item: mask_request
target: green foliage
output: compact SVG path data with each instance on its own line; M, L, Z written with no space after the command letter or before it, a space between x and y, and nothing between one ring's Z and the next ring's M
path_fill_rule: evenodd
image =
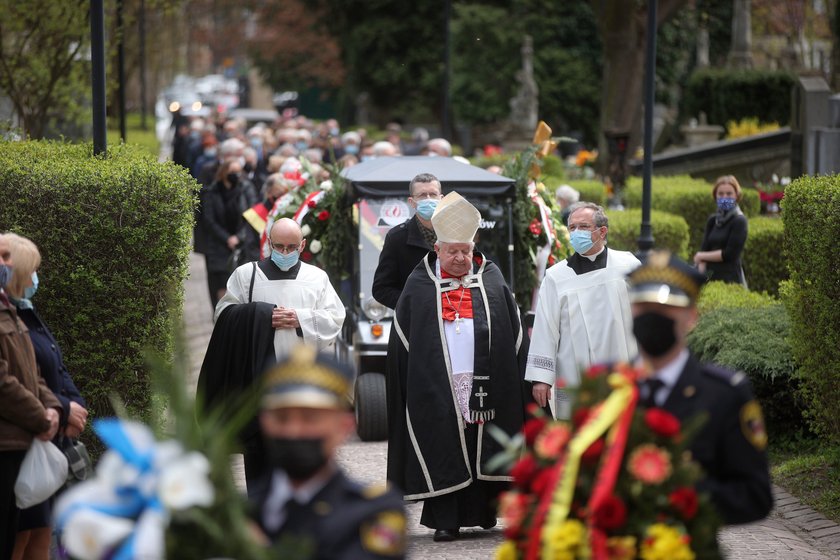
M77 145L43 141L37 142L0 143L0 182L3 202L0 206L0 230L10 230L29 237L38 245L43 258L40 273L42 285L34 301L61 345L68 368L95 416L111 414L110 394L116 393L135 415L142 416L149 408L149 387L142 351L149 347L165 354L172 351L172 328L182 304L182 282L186 276L197 184L182 167L162 163L133 146L112 147L107 158L93 158L91 144Z
M711 281L706 284L702 290L697 305L698 311L701 316L709 312L722 308L746 308L753 309L765 307L777 304L778 300L766 293L751 291L739 284L729 283L721 281Z
M784 253L784 224L782 220L776 217L764 216L759 216L749 219L749 231L743 255L743 264L748 286L751 290L767 292L774 295L778 295L780 282L788 278L787 260Z
M155 131L155 120L154 115L147 115L147 126L145 130L141 127L141 117L139 113L128 113L126 120L126 143L138 146L156 158L160 155L160 146ZM119 133L119 123L117 119L112 119L108 124L107 136L109 148L118 145L121 141Z
M592 202L604 206L606 203L606 190L605 186L601 181L593 180L573 180L568 182L568 184L580 192L580 200L583 201Z
M690 233L689 246L689 253L693 255L700 247L708 217L717 210L712 193L712 185L701 179L696 179L686 176L653 176L652 181L652 208L683 217L688 224ZM625 203L628 208L640 208L642 203L642 180L638 177L630 177L625 192ZM749 218L759 213L760 204L757 192L751 189L743 189L743 197L739 204L745 215Z
M757 117L760 122L776 122L784 126L790 122L791 105L790 101L791 89L796 83L795 75L785 71L771 70L753 70L710 68L704 68L693 72L686 85L683 101L683 114L696 117L701 111L706 113L709 123L724 125L730 121L737 121L746 117Z
M808 404L808 419L816 432L836 442L840 442L840 419L835 410L840 397L840 332L837 325L840 314L840 283L837 278L840 267L840 253L837 249L837 241L840 236L840 175L815 177L803 176L787 186L782 204L785 235L785 251L790 272L790 280L782 284L781 293L791 318L790 344L803 381L803 394Z
M793 433L801 428L804 403L797 395L800 383L788 339L792 327L782 304L774 304L757 307L720 307L703 314L688 339L689 347L701 361L712 362L731 369L744 371L751 381L757 397L762 406L770 434Z
M50 0L33 0L26 2L3 0L0 5L4 17L0 21L0 89L11 101L22 122L24 132L34 138L40 138L47 134L50 123L64 128L67 133L71 132L86 114L83 100L89 79L88 66L81 61L89 42L88 2L77 0L54 2Z
M688 226L683 218L664 212L653 210L651 214L651 224L656 248L667 249L683 258L687 258ZM637 241L640 233L641 215L641 210L635 209L620 211L606 211L609 221L608 241L610 248L635 252L639 249Z

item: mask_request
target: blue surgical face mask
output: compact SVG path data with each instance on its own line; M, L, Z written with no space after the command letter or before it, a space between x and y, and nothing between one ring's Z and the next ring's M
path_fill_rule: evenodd
M295 145L299 152L300 151L305 151L308 147L308 146L307 142L303 141L297 141Z
M354 144L349 144L344 148L345 153L355 155L359 153L359 146Z
M418 202L417 205L416 211L419 216L426 220L430 220L437 207L439 201L436 199L425 199Z
M570 233L570 241L573 248L577 253L582 255L590 250L594 244L592 240L592 232L590 231L578 229Z
M299 251L297 250L287 254L283 254L276 250L272 250L271 259L274 264L283 271L287 271L297 264L299 257Z
M733 209L736 205L736 201L734 198L722 197L717 199L717 206L720 211L725 212Z
M12 268L5 264L0 264L0 289L5 288L12 275Z
M32 272L32 286L26 287L24 290L24 298L28 300L32 299L38 289L39 281L38 277L37 272Z

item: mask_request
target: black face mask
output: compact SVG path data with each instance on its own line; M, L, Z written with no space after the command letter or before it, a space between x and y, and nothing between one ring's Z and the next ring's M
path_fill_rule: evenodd
M272 467L284 470L293 481L303 481L310 478L327 464L327 458L323 449L323 439L319 438L300 439L278 438L266 438L265 443L268 459Z
M673 348L676 343L675 324L674 320L654 312L648 312L635 317L633 321L633 332L639 345L646 354L653 357L659 357L664 355Z
M239 174L237 173L228 173L226 177L229 183L234 186L238 184L239 178Z

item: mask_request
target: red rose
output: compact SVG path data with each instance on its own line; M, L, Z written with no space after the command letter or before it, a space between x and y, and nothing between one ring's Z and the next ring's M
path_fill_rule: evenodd
M552 468L545 468L534 478L531 484L531 491L538 496L542 496L546 491L550 490L550 481L552 477Z
M591 366L587 369L584 375L588 378L596 378L601 376L609 372L609 368L603 364L599 364Z
M682 487L673 491L669 496L669 502L672 508L676 511L686 520L692 519L696 514L698 507L698 500L696 492L692 487Z
M326 210L322 210L317 216L318 220L323 221L327 220L330 216L330 212Z
M533 456L529 454L520 459L512 468L510 474L514 480L514 485L518 486L522 488L527 488L534 477L537 474L538 468L537 462Z
M542 232L542 228L539 220L535 218L530 222L529 227L530 232L535 236L539 236Z
M531 418L524 425L522 431L525 437L526 444L529 446L533 446L535 440L545 426L548 421L544 418Z
M582 462L588 465L596 464L600 458L605 446L603 438L599 438L582 454L581 458Z
M531 402L526 407L526 411L529 415L534 416L542 415L542 411L538 404Z
M579 409L573 413L572 417L572 421L573 425L577 428L581 426L588 419L590 412L589 408L584 407Z
M609 495L604 500L594 512L594 522L597 527L607 531L618 529L624 525L626 521L627 513L626 507L622 500L614 495Z
M673 437L678 435L681 427L680 422L676 417L663 409L655 408L651 408L645 411L644 420L648 427L658 435L669 438Z
M311 261L313 257L313 254L309 251L304 251L301 255L301 259L307 262Z
M307 202L308 207L310 208L314 208L317 206L317 202L313 199Z

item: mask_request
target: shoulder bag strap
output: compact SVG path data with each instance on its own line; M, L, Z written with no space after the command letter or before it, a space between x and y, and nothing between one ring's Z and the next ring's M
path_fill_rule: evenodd
M249 294L248 302L251 303L252 301L253 290L254 286L257 263L258 262L254 261L253 264L251 279L250 281Z

